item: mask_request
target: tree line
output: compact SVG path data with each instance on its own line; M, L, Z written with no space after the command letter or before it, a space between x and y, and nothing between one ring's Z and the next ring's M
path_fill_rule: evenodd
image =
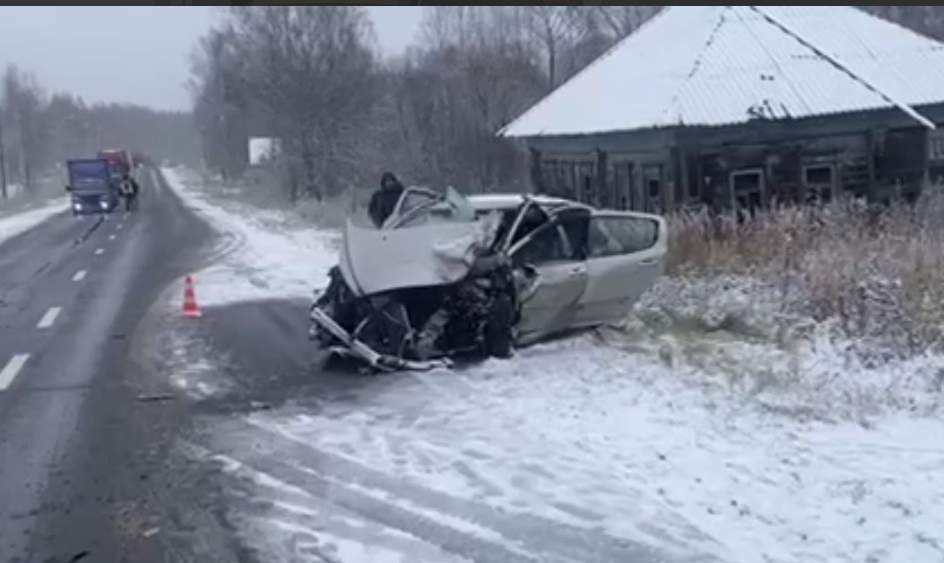
M358 6L232 6L224 9L223 23L204 36L193 60L194 115L203 144L203 158L213 168L237 175L246 161L246 137L268 136L280 139L282 184L286 198L323 198L360 186L373 187L382 170L390 169L414 182L442 185L449 182L471 191L519 189L525 181L522 156L511 141L495 138L496 130L655 13L660 7L425 6L419 39L403 55L385 59L377 46L368 10Z
M223 23L210 31L201 41L193 59L191 86L195 97L194 115L202 145L202 158L208 166L231 175L239 174L246 163L247 137L276 137L280 144L279 172L284 196L291 200L327 197L359 187L373 187L382 170L392 170L414 182L435 185L452 184L469 191L519 190L527 185L526 157L513 141L495 137L498 129L662 9L658 6L425 6L419 37L401 57L384 58L377 47L368 10L358 6L232 6L223 9ZM884 7L861 7L934 36L944 35L944 10L937 7Z
M176 161L196 164L199 160L199 142L190 112L168 112L127 104L88 104L81 98L65 92L48 92L32 73L10 64L0 76L0 197L7 198L9 185L17 185L28 191L36 189L38 179L68 159L93 156L102 148L128 148L159 159L168 158Z

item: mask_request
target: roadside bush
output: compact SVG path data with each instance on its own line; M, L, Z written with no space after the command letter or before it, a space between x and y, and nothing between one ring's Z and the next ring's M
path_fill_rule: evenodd
M821 207L779 207L740 223L732 216L713 218L704 213L681 213L670 217L671 234L668 275L704 283L713 280L749 279L768 288L765 299L772 293L779 295L778 309L784 314L802 315L820 323L828 323L845 336L886 346L897 354L909 355L944 348L944 197L930 188L916 205L896 204L879 210L849 199Z
M353 195L346 193L319 201L312 199L302 201L296 207L296 212L308 223L327 229L340 229L348 217L352 217L355 222L367 222L366 210L367 206L366 201L369 195L357 192Z
M267 210L276 210L288 212L284 217L293 219L293 226L308 227L313 226L329 229L337 229L343 226L345 219L352 215L356 221L366 221L366 209L369 192L365 190L359 190L353 193L347 192L319 201L313 198L300 199L293 206L285 194L285 185L276 172L270 169L257 168L251 169L238 178L225 181L218 176L212 176L204 171L201 184L211 193L220 198L227 198Z

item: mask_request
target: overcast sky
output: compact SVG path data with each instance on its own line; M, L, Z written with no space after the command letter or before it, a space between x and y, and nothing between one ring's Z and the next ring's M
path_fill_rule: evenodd
M190 96L184 87L189 71L189 54L194 44L216 18L215 8L200 6L78 6L11 6L0 9L0 69L12 62L35 73L40 82L49 89L70 91L90 101L129 102L164 109L190 109ZM386 52L400 52L412 39L418 29L421 7L384 6L371 8L379 41Z

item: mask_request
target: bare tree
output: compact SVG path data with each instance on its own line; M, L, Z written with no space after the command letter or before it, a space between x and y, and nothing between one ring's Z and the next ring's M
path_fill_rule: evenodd
M45 141L47 137L43 122L44 94L33 76L21 70L14 65L10 65L5 71L2 82L4 105L5 138L7 150L5 154L10 156L15 164L12 176L22 184L27 192L33 189L34 172L44 164L43 159L49 155L45 153Z
M659 12L664 7L660 6L597 6L587 9L593 17L597 18L613 40L618 40L633 32Z
M249 65L247 88L264 113L269 126L278 134L290 172L289 197L294 200L304 193L319 199L342 188L339 175L331 171L336 167L349 169L354 163L354 145L362 125L370 118L376 92L374 86L376 67L373 53L369 47L371 28L364 9L356 6L267 6L263 7L232 7L230 11L235 45L241 59Z
M588 31L586 20L580 17L581 11L586 9L581 7L544 5L542 6L519 6L521 10L525 11L527 29L533 41L541 47L547 74L547 92L551 91L562 82L561 61L565 50L581 42L585 37Z
M241 132L248 128L249 99L246 84L247 64L239 58L235 42L235 33L231 28L213 29L201 42L192 59L192 78L190 86L195 97L194 116L203 145L203 157L204 163L221 171L224 177L239 172L243 164L244 141Z

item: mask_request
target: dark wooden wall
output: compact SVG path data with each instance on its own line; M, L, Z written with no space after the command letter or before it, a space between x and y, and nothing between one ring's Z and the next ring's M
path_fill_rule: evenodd
M705 206L719 210L741 205L770 205L776 202L816 202L847 195L885 199L894 194L915 194L926 180L944 179L944 131L926 129L899 110L884 110L811 119L787 121L762 121L724 128L681 128L622 133L528 139L532 156L532 179L536 190L604 207L659 212L680 208ZM944 124L944 104L918 109L935 122Z

